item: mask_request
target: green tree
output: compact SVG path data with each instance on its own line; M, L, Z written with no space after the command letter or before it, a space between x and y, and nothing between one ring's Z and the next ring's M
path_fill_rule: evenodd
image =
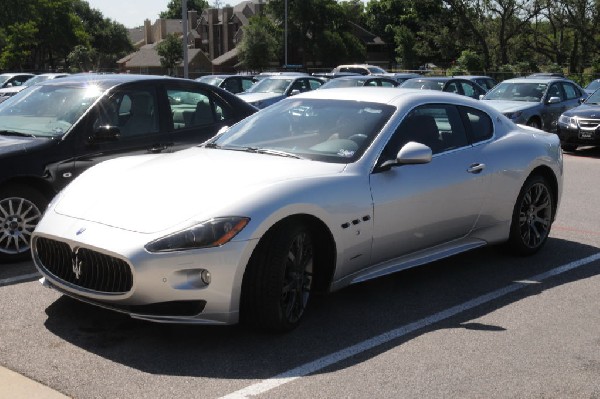
M94 66L94 61L96 57L95 51L83 45L78 45L68 54L67 59L68 63L72 66L76 66L79 72L83 72L92 70Z
M4 43L2 51L0 55L0 68L5 69L15 69L22 70L23 64L30 57L32 50L36 44L36 37L38 30L34 22L27 22L25 23L16 23L7 27L7 34L4 38Z
M271 61L277 60L277 51L279 46L274 34L277 30L270 20L263 16L255 16L250 18L249 25L244 28L242 41L237 45L238 53L238 58L240 65L249 70L256 71L260 71L268 67Z
M169 75L175 75L175 68L183 59L183 52L182 41L176 34L170 34L156 46L157 52L160 57L160 61L162 66L167 69Z
M457 66L462 70L472 73L483 71L483 63L481 58L476 52L469 50L464 50L461 54L457 61Z
M160 13L160 18L173 19L182 19L182 4L181 0L170 0L167 6L167 10ZM206 8L208 8L208 2L205 0L186 0L187 7L187 11L194 10L200 13Z

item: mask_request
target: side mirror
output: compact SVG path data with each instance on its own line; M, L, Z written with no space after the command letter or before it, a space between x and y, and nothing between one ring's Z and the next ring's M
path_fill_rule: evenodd
M553 104L560 103L561 101L560 97L550 97L547 103L549 104Z
M486 95L483 94L479 95L479 100L482 100L485 96Z
M120 136L120 130L117 126L106 125L98 128L88 139L90 143L95 143L110 142L119 140Z
M419 164L423 164L431 162L432 156L432 152L431 148L421 143L411 141L404 145L399 151L395 160L390 160L385 162L381 165L381 169L388 170L393 166L402 165Z
M295 89L291 91L290 96L292 96L296 95L300 93L300 90L296 89Z

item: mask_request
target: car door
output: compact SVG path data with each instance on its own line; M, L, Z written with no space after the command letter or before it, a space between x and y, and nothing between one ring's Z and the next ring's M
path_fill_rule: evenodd
M68 140L73 144L74 160L72 178L86 169L100 162L119 156L158 153L168 150L168 145L161 136L158 98L156 85L146 84L127 84L100 99L73 133L68 135Z
M476 84L472 82L464 80L463 80L459 82L460 85L462 90L462 94L471 98L475 99L479 99L479 96L485 94L485 91Z
M409 141L422 142L434 150L431 162L425 164L403 165L372 173L370 180L374 207L373 263L381 262L463 237L471 231L479 216L486 190L486 180L485 166L480 160L481 153L470 144L458 108L447 104L430 104L416 108L406 116L383 151L379 164L395 155L400 148Z
M551 131L556 131L558 119L562 113L568 109L567 106L568 103L565 98L565 95L562 88L561 82L554 82L549 85L544 98L544 111L542 115L544 130ZM559 101L555 102L554 98L558 98Z
M231 106L214 91L197 85L188 85L182 82L166 82L164 86L166 97L166 105L165 118L167 122L165 139L169 146L169 151L174 151L186 148L203 142L214 136L223 127L232 123L233 113Z

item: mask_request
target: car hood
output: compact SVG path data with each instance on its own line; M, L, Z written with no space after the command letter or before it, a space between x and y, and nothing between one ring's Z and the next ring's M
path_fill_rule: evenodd
M30 151L42 145L49 140L43 139L30 138L11 136L0 136L0 157L9 154L13 154Z
M271 155L193 147L173 154L125 157L106 162L90 169L69 185L57 200L53 210L59 214L141 233L156 233L185 223L200 222L213 217L230 216L251 216L227 214L232 208L241 204L249 204L257 198L272 198L275 193L283 193L286 185L294 184L299 179L307 179L340 173L344 168L345 164L333 164Z
M535 108L541 104L538 102L510 101L496 100L483 100L486 104L490 106L503 113L511 112L522 111Z
M577 116L581 118L600 119L600 105L591 105L583 104L579 106L569 110L564 113L564 115L569 116Z
M257 93L248 92L244 93L241 93L237 95L245 101L250 103L254 103L258 101L270 100L271 99L282 98L286 97L284 95L277 93L263 93L261 92Z

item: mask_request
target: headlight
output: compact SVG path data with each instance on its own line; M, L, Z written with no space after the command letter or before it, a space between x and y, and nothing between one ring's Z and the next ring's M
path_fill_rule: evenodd
M573 129L577 129L578 127L578 122L577 117L571 117L563 115L561 115L558 120L559 124L568 126L569 128Z
M516 112L512 112L504 113L505 116L512 120L514 120L518 118L522 115L522 111L514 111Z
M165 252L212 247L221 246L228 242L247 225L250 219L243 217L226 217L222 218L215 218L164 237L158 239L145 245L145 249L150 252Z

